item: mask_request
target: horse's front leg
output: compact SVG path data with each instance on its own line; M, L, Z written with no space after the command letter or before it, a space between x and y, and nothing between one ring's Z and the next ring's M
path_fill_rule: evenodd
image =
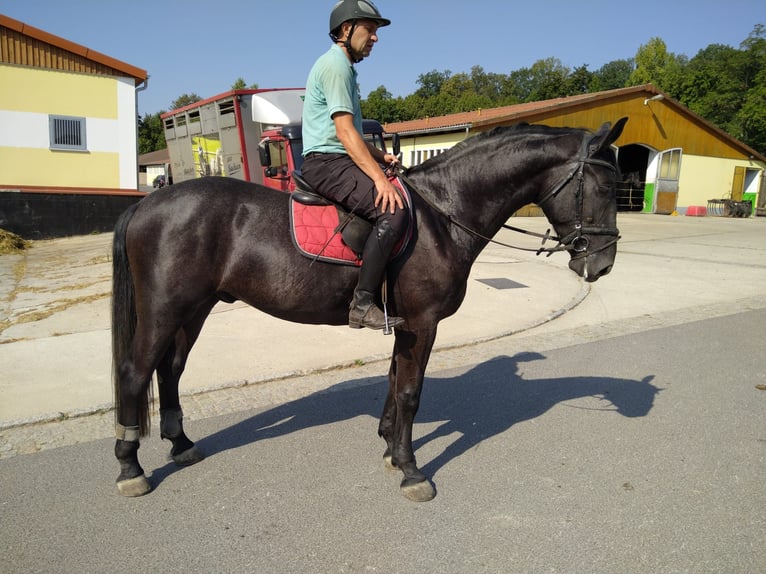
M394 436L397 410L395 397L396 369L396 351L394 350L388 375L388 379L389 385L387 395L379 425L378 433L386 442L386 449L383 456L384 462L386 469L395 471L399 469L392 463L392 454L394 447Z
M387 444L391 455L391 464L402 471L404 475L401 485L402 494L408 499L419 502L434 499L435 489L428 479L417 466L412 444L412 432L414 420L418 410L425 371L436 334L436 327L413 332L397 331L390 378L389 394L381 421L382 433L385 439L388 432ZM386 428L393 420L393 432Z

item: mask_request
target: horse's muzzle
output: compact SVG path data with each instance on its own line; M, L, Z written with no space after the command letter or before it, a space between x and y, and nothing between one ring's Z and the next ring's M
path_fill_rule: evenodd
M569 262L569 268L583 278L588 282L594 282L611 272L613 266L616 253L616 246L612 246L605 250L597 253L581 256L574 255Z

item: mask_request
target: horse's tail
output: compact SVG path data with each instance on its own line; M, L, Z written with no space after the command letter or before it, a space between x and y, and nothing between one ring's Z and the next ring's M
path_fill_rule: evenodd
M126 240L127 227L139 204L138 202L128 208L119 218L115 226L112 255L113 275L112 298L112 359L115 419L118 424L120 417L121 365L130 354L135 332L137 319L136 315L134 283L128 260ZM151 381L145 393L140 397L138 412L140 437L148 434L150 426L150 407L152 399L152 386Z

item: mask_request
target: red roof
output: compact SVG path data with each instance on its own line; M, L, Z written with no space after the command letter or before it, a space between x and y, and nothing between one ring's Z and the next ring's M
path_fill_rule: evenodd
M635 87L564 97L541 101L524 103L488 109L483 109L415 120L385 124L383 129L389 133L397 133L404 135L410 132L419 132L435 130L447 131L451 128L457 129L476 127L483 124L511 120L522 121L523 118L532 114L559 108L572 106L586 102L595 101L640 91L655 94L659 93L652 85L644 85Z
M13 31L69 52L110 68L127 77L131 77L142 82L146 81L148 76L146 71L81 45L49 33L4 15L0 14L0 26L5 27Z

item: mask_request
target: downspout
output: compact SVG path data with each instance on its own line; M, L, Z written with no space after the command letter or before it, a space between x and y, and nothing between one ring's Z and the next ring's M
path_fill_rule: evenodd
M140 167L138 163L139 149L138 124L138 93L147 89L148 85L149 76L147 75L146 79L136 86L135 91L135 107L137 120L136 121L136 137L135 142L136 152L135 169L134 169L136 176L136 192L140 192L139 185L139 173Z

